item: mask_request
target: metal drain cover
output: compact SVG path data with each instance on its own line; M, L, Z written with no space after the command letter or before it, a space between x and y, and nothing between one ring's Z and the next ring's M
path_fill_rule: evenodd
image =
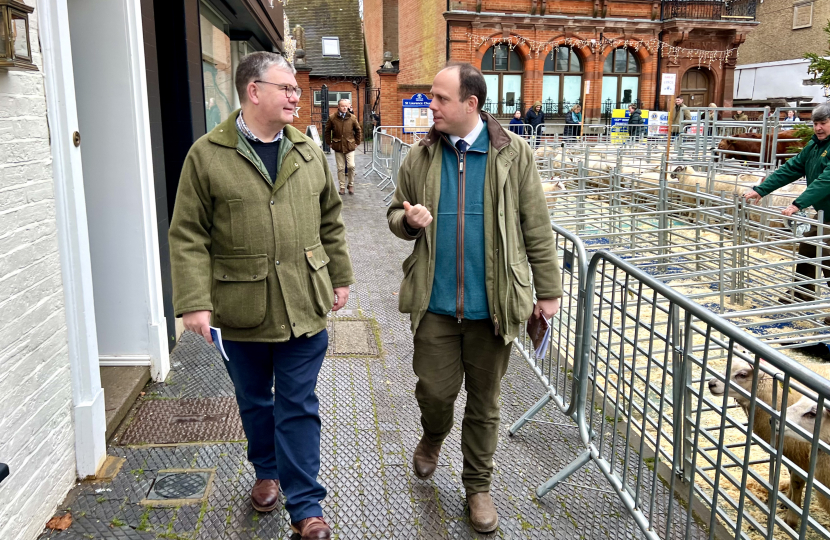
M343 320L333 319L328 322L329 344L327 356L379 356L379 346L373 330L372 321L363 319L358 320L350 319Z
M142 504L149 505L177 505L195 503L203 500L207 497L209 488L212 483L214 469L180 469L172 470L160 471Z
M124 445L141 444L170 444L196 442L237 441L246 439L242 426L235 398L230 397L168 400L147 400L143 404L121 439L120 444Z

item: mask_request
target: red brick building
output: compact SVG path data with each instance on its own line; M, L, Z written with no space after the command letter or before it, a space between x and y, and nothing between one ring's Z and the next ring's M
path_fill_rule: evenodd
M482 69L488 84L487 111L508 118L518 108L524 113L536 100L541 101L547 114L556 118L584 99L587 121L599 121L607 111L635 102L647 109L666 108L665 96L657 102L660 73L677 74L676 95L683 95L688 105L707 106L711 101L723 107L732 105L734 71L739 46L754 28L755 0L734 0L729 3L711 0L364 0L366 47L372 84L381 88L382 124L401 125L401 100L429 90L433 76L447 60L467 61ZM378 74L384 50L392 52L394 69Z

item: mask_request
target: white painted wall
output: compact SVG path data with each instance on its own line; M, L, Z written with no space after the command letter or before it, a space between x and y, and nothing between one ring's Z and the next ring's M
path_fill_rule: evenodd
M60 258L58 250L52 170L41 54L38 38L38 14L36 10L30 17L31 44L35 62L42 70L37 72L0 71L0 462L9 463L12 475L0 484L0 538L5 540L32 539L36 537L70 488L76 477L69 359ZM34 0L24 0L34 7Z
M790 60L738 66L735 70L734 99L742 99L761 100L785 97L812 96L814 102L825 102L822 87L817 85L804 85L803 81L811 78L807 71L808 60Z
M161 286L147 99L139 0L68 0L69 18L78 118L82 140L82 157L99 353L102 360L150 361L153 379L162 380L169 369Z

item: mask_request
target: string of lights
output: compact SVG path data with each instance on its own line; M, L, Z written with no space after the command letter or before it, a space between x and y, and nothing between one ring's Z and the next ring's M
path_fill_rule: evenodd
M728 59L737 59L737 48L718 51L680 47L655 39L642 40L627 38L608 38L604 37L587 39L568 37L562 42L555 44L549 41L538 41L518 36L500 37L480 36L466 33L472 48L478 48L486 44L499 45L506 45L511 51L518 46L526 46L536 58L549 49L551 53L558 46L580 49L588 48L594 54L602 54L607 48L628 48L637 51L641 48L647 49L651 55L659 51L662 57L667 57L676 60L683 58L697 59L699 68L704 65L710 67L716 62L720 68Z

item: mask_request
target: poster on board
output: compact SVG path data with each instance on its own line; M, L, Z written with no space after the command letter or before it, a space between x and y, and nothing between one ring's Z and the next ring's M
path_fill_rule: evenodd
M427 133L433 124L433 113L429 108L431 101L425 94L420 93L412 95L412 99L402 100L403 133Z

